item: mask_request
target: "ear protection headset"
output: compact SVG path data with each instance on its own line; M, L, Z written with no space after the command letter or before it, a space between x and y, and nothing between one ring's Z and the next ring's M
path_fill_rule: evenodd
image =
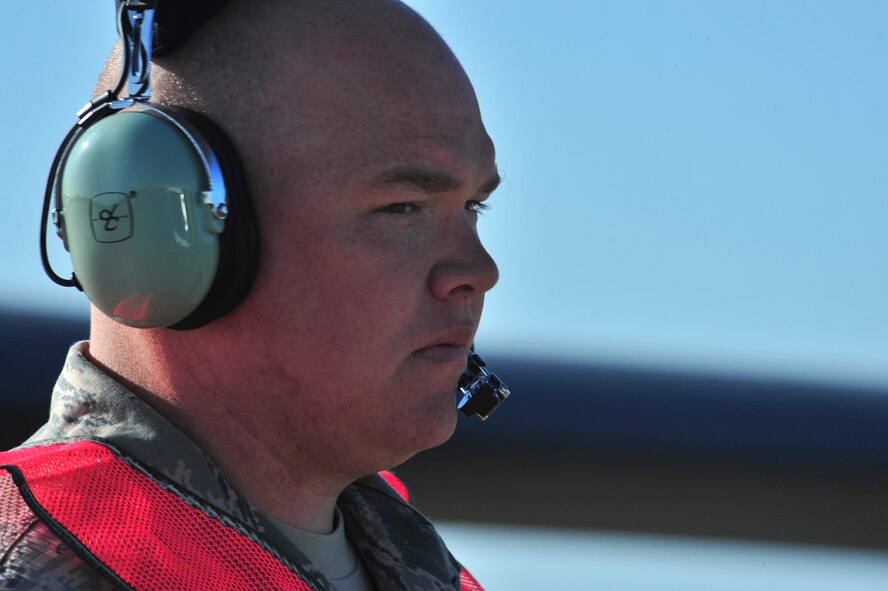
M248 293L259 261L259 233L237 152L223 131L206 117L190 111L149 105L153 15L156 1L127 0L119 5L118 26L124 50L124 67L117 88L90 102L78 114L78 122L65 138L54 159L47 184L41 226L41 255L45 271L55 283L80 288L100 311L126 325L145 328L194 329L231 312ZM61 278L51 267L46 250L47 208L53 202L52 220L70 255L74 272L70 279ZM117 98L127 80L129 97Z

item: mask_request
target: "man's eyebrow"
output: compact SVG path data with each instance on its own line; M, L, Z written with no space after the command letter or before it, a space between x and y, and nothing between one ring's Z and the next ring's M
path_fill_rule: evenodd
M379 180L379 185L408 185L429 193L441 193L458 190L462 187L462 183L455 177L447 173L424 169L411 168L393 171L382 175ZM501 182L500 174L495 174L479 188L478 192L482 194L488 194L493 192Z

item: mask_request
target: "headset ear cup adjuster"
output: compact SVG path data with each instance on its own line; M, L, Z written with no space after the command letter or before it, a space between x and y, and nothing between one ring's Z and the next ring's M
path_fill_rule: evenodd
M230 312L248 293L258 265L259 236L245 180L235 149L222 131L207 118L191 112L144 105L91 121L71 132L62 147L51 185L56 188L59 229L71 254L74 272L88 297L103 313L129 326L148 328L165 327L180 329L198 328Z

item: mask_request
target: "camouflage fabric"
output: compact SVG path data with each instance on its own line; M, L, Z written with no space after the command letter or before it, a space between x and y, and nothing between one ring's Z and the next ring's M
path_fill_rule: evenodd
M53 392L49 421L23 445L70 438L103 439L234 519L266 541L288 561L299 567L317 591L334 591L332 585L268 518L239 494L220 471L192 441L158 413L84 358L86 342L73 345ZM433 590L460 589L460 565L452 558L430 522L413 507L401 499L381 477L375 475L360 479L342 493L339 503L349 537L379 590ZM1 511L9 502L0 492L0 514L7 514L0 526L0 589L53 591L113 589L112 585L82 560L30 512ZM0 486L6 495L18 492L13 486ZM0 469L0 481L9 474Z

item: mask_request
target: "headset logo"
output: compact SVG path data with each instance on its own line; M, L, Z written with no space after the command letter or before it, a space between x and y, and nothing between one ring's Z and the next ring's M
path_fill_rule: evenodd
M96 242L109 243L119 242L129 239L132 235L133 224L132 219L132 212L128 194L122 193L102 193L93 197L91 204L91 213L93 234Z

